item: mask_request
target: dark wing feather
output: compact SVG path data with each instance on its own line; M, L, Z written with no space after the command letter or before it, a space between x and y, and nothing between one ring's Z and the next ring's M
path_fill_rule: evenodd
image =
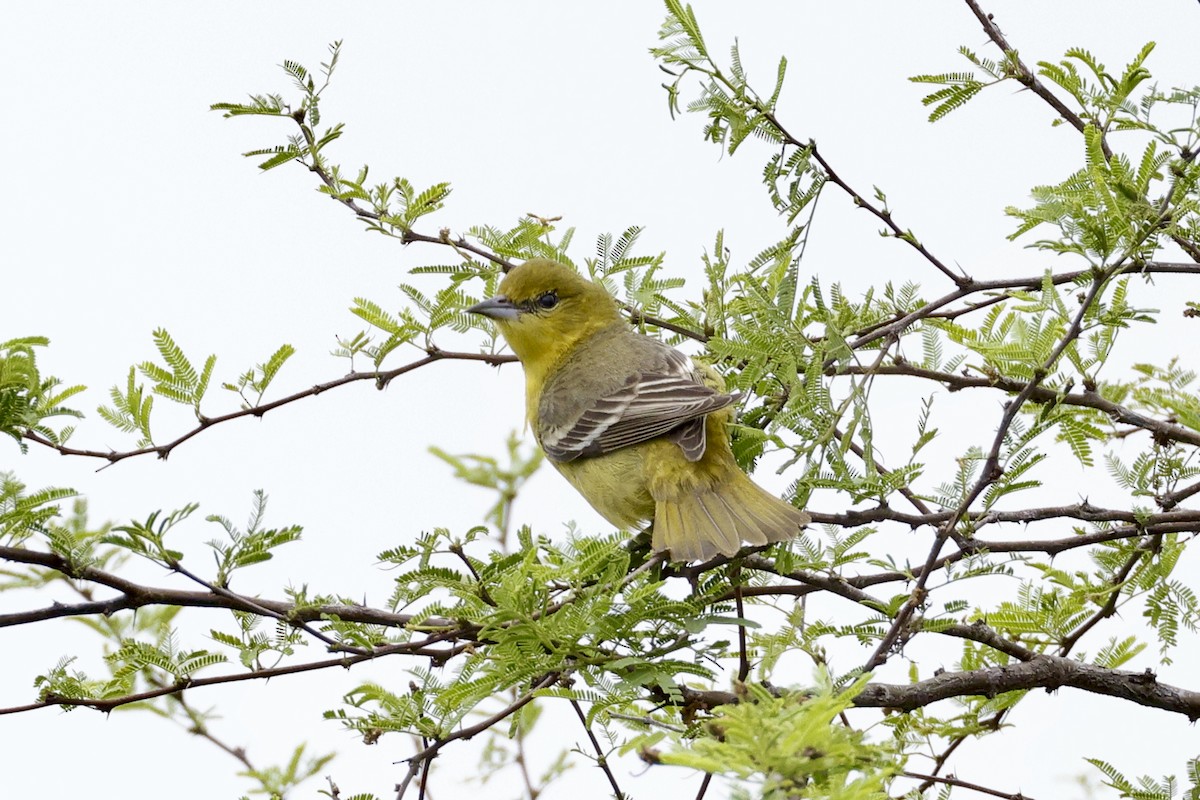
M680 355L678 362L668 365L680 371L673 373L635 373L619 389L594 401L577 417L566 424L542 430L541 445L551 459L562 462L581 457L598 455L647 441L669 433L690 461L698 460L703 455L705 444L703 417L732 403L735 396L721 393L697 381L686 359Z
M686 459L691 462L699 461L706 449L706 417L701 417L689 421L681 425L670 432L667 437L680 447Z

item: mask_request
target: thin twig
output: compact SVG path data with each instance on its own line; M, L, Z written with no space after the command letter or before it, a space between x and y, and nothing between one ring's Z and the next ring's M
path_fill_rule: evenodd
M626 795L621 790L609 765L604 751L588 723L580 705L577 700L571 698L570 702L586 733L596 754L596 764L604 773L612 789L615 800L625 800Z
M397 800L402 798L413 778L421 768L422 764L427 763L437 756L441 749L452 742L470 739L502 721L535 699L537 691L553 684L564 677L564 673L551 671L534 684L530 691L524 694L495 714L474 725L460 729L445 737L437 740L409 759L409 771L405 778L397 788Z
M627 304L622 304L622 307L627 313L634 324L645 323L661 329L667 330L699 342L706 343L710 340L710 336L650 315L645 314L642 310Z
M988 292L1002 292L1015 289L1037 290L1047 279L1054 286L1075 282L1094 273L1090 268L1081 270L1019 278L1006 278L990 280L975 280L923 305L911 312L867 326L850 334L854 337L846 347L856 351L881 338L898 334L919 320L935 316L940 309L974 294ZM1113 276L1129 273L1146 274L1200 274L1200 265L1183 262L1147 262L1143 264L1131 262L1114 271ZM835 363L831 361L824 366L829 367Z
M360 663L386 655L400 653L425 656L437 659L448 659L447 650L427 647L425 643L391 645L369 655L349 656L288 666L257 670L231 675L184 679L174 684L114 698L98 699L47 695L40 701L20 706L0 708L0 716L53 707L84 707L107 713L118 707L174 694L190 689L291 675L336 667L348 668Z
M421 776L419 784L418 800L425 800L428 787L428 778L432 762L432 757L423 761L421 772Z
M514 735L516 751L513 759L518 769L530 800L537 800L541 793L542 789L536 786L530 773L526 751L526 733L522 727L518 726ZM517 694L514 688L510 695L515 699Z
M228 754L242 764L248 772L255 772L256 768L249 758L244 748L230 745L212 734L200 713L196 711L187 703L185 693L181 692L176 695L174 699L188 716L191 726L188 730L189 733L204 739Z
M474 579L479 590L481 600L488 605L495 607L496 603L489 593L480 575L471 561L467 556L461 544L455 543L449 546L450 552L457 556L460 560L467 568Z
M233 592L226 588L205 580L184 567L181 562L175 561L169 566L175 571L207 589L213 594L226 599L241 607L237 609L277 620L302 631L327 645L331 652L338 651L362 655L373 652L367 649L345 645L317 630L302 620L290 619L287 614L264 606L253 599Z
M974 737L966 734L961 734L953 738L950 742L935 759L931 777L923 781L918 788L918 793L922 795L936 783L936 776L958 748ZM1002 723L1013 708L1009 707L1000 711L979 723L981 729L994 731L999 730Z
M945 777L905 771L901 773L904 777L922 780L927 782L940 784L962 788L1007 800L1033 800L1035 799L1019 792L1015 793L1008 793L996 790L974 783L961 780L955 777Z
M798 148L809 148L812 157L821 167L827 180L842 189L851 199L855 205L868 211L887 227L889 235L910 245L940 272L960 287L969 285L974 282L969 276L952 270L926 248L915 236L912 231L901 228L895 221L889 209L877 207L849 185L833 168L831 164L819 151L814 141L802 142L785 128L773 112L755 100L755 108L776 128L784 142Z
M637 716L614 712L609 712L608 716L614 719L618 719L643 725L647 727L656 727L673 732L682 734L686 732L687 728L660 721L648 716Z
M733 585L731 591L734 600L738 621L736 625L739 648L737 682L742 684L748 679L751 669L748 652L745 611L742 592L740 563L734 562L730 570L730 579Z
M1083 636L1102 621L1115 614L1122 590L1134 568L1147 556L1157 551L1161 547L1162 534L1148 536L1136 546L1125 562L1109 581L1109 594L1104 605L1061 641L1058 653L1061 657L1068 655Z
M1015 49L1008 42L996 23L992 14L985 12L975 0L965 0L967 5L982 25L988 36L1010 60L1017 72L1013 77L1019 82L1047 103L1068 123L1081 132L1085 131L1086 124L1081 117L1072 110L1047 88L1017 55ZM1105 139L1102 135L1101 144L1106 159L1111 159L1113 154Z

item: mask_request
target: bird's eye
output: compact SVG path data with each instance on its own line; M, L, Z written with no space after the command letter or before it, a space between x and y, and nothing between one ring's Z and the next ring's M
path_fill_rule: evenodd
M555 291L551 290L542 294L535 300L539 308L548 310L553 308L558 304L559 299Z

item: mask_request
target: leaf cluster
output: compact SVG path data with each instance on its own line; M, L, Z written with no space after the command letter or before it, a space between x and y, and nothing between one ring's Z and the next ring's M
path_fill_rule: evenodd
M85 389L82 385L64 386L60 380L51 376L43 377L37 365L37 348L47 347L49 339L34 336L13 339L0 343L0 433L13 438L24 453L28 449L23 439L27 432L34 432L55 444L64 444L75 430L71 425L57 430L46 424L46 420L56 416L82 417L82 413L63 405L67 400Z
M652 748L665 737L662 733L636 738L626 748L639 748L651 762L688 767L712 774L734 776L758 785L762 798L837 798L841 800L884 800L890 780L903 770L904 758L889 744L870 744L862 732L837 723L839 715L852 706L853 699L870 678L865 675L844 687L835 687L826 673L818 671L818 684L808 693L777 697L758 685L744 686L745 695L738 704L717 707L684 748L661 752Z

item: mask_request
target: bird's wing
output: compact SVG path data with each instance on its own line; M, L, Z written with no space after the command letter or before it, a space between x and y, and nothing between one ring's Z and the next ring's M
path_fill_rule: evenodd
M559 425L546 427L541 432L541 445L551 459L562 462L585 456L594 456L643 442L669 433L690 461L699 460L705 450L704 416L733 403L734 396L716 391L698 381L689 359L672 350L662 372L639 372L632 375L617 389L588 403L577 416Z

